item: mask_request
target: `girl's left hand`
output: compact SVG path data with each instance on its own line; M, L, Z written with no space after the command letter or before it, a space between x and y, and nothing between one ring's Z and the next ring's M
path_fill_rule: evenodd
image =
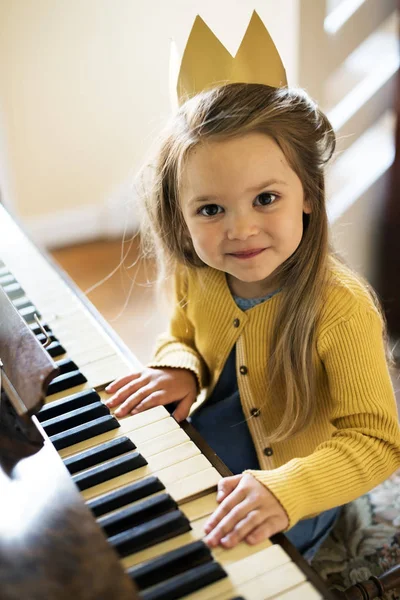
M257 544L286 528L289 523L287 514L273 494L250 474L241 474L222 479L218 485L217 501L221 503L205 525L206 536L205 541L210 547L215 547L220 544L227 548L232 548L243 540L252 545Z

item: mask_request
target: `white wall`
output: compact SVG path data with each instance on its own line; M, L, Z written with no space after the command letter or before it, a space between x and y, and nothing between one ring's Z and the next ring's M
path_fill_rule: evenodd
M120 210L113 214L113 201L130 197L129 182L142 163L156 135L169 115L169 39L174 38L181 54L196 14L200 13L232 53L236 52L253 9L257 10L269 29L286 65L289 81L296 85L297 10L298 0L192 0L30 0L0 0L0 117L4 130L0 132L6 156L0 183L5 201L44 242L57 243L72 241L80 236L93 237L109 227L112 216L117 231L124 219Z

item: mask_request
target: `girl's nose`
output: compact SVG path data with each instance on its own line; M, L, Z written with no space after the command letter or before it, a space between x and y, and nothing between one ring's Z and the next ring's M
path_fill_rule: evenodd
M254 216L247 216L243 215L241 216L236 216L230 220L228 224L227 231L227 238L230 240L238 240L245 241L249 237L259 234L260 229L258 225Z

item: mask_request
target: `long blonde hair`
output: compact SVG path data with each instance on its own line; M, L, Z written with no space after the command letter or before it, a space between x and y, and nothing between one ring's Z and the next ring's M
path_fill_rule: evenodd
M272 341L268 367L268 379L271 390L283 391L286 402L282 420L268 440L272 441L284 439L304 429L312 417L314 391L315 387L313 357L316 330L328 272L328 228L325 200L324 168L335 150L335 135L327 118L303 90L283 88L278 89L263 85L234 83L226 85L198 94L183 105L170 123L153 166L151 193L145 197L145 219L143 237L145 251L151 246L156 256L162 279L173 272L178 263L197 268L205 266L195 252L180 206L179 193L182 174L190 152L205 140L221 140L254 132L267 134L279 145L291 167L301 180L311 213L304 216L304 231L301 243L293 255L280 266L277 273L282 288L281 301Z

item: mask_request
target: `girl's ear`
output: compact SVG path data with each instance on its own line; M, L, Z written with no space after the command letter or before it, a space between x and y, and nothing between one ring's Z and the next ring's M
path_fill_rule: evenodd
M309 214L312 212L311 205L311 204L307 198L305 198L303 202L303 211L305 214Z

